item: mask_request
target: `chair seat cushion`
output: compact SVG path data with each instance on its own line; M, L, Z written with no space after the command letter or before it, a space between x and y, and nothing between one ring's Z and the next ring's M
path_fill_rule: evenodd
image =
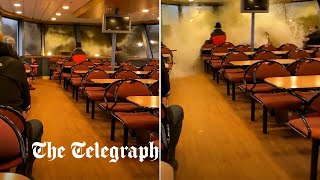
M314 91L305 91L307 92L301 91L295 91L294 93L300 96L305 100L307 100L311 99L313 95L315 95L316 92Z
M317 117L307 117L306 119L311 130L311 137L315 139L320 139L320 118L319 116ZM301 118L297 118L297 119L290 120L288 123L294 128L305 135L308 135L308 131L306 127Z
M104 97L105 91L88 90L87 90L86 88L85 93L90 100L93 101L103 101L104 99Z
M0 163L0 171L3 170L5 170L10 169L19 165L22 164L22 158L20 157L16 157L16 158L9 161L3 162Z
M146 112L136 112L132 113L122 112L117 112L115 113L114 113L117 118L125 124L128 128L135 129L157 129L159 125L159 118L156 116L150 113Z
M226 69L225 68L224 73L244 73L245 71L246 70L239 68L235 68L237 69Z
M221 68L221 62L211 61L210 62L210 66L212 66L212 68L216 70L220 70Z
M242 83L243 81L244 73L225 73L225 78L229 80L230 82L237 83Z
M111 110L115 112L130 112L135 111L141 108L138 107L138 106L132 103L126 102L117 102L116 104L113 102L108 102L108 104L104 103L100 103L100 107L102 107L102 108L107 110Z
M252 96L260 103L269 109L295 109L299 108L302 104L302 101L298 98L286 92L282 92L278 93L257 93Z
M277 89L273 86L269 84L263 83L259 83L261 84L255 84L255 87L254 84L246 84L248 85L242 84L239 86L241 90L250 92L255 93L264 93L271 92Z
M85 90L90 91L104 91L107 90L103 87L85 87ZM79 90L82 91L83 89L83 87L79 87Z
M70 81L73 86L80 87L81 86L81 82L82 78L71 78Z

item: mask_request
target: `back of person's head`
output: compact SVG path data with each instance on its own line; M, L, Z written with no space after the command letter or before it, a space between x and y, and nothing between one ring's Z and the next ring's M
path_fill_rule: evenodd
M14 55L13 51L12 46L7 43L3 42L0 42L0 57L5 56L13 57L14 59Z
M4 38L4 42L9 44L13 46L14 48L15 43L15 39L9 36L5 36Z
M221 23L219 22L217 22L215 26L216 29L220 29L221 27Z

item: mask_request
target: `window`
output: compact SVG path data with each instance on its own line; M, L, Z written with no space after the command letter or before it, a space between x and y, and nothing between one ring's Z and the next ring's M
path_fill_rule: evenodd
M59 25L46 25L45 28L45 54L51 53L53 55L58 55L67 53L71 53L74 49L76 45L74 28L73 26Z
M159 25L148 25L146 28L146 29L148 36L149 40L149 44L150 44L153 57L154 58L158 58L159 56Z
M23 44L23 48L26 56L27 55L40 55L41 53L41 32L40 25L38 24L26 22L24 22L24 27Z
M16 43L15 44L15 49L17 49L17 44L18 40L17 42L18 28L18 21L16 20L11 19L3 17L2 18L2 31L5 36L9 36L13 38L14 39Z
M111 34L101 32L102 30L101 26L80 26L80 32L82 49L85 51L88 56L93 56L96 54L103 55L101 56L106 56L111 54L112 47L111 40Z
M140 26L132 26L132 33L124 34L118 34L117 37L117 45L118 47L122 47L123 51L125 51L128 55L129 56L146 57L146 48L142 38L142 33L144 29L144 27Z

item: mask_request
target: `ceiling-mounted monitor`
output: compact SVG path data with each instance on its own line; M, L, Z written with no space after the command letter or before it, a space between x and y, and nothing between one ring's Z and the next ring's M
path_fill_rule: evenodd
M269 11L269 0L241 0L241 13L268 13Z
M102 20L102 33L130 33L131 31L131 20L130 16L116 15L104 14Z

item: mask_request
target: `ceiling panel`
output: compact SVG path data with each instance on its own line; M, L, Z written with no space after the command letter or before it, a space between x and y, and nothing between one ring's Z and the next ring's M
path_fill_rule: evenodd
M114 13L116 8L120 9L118 13L132 16L132 21L157 21L159 10L158 4L159 0L0 0L0 6L6 14L20 17L25 17L29 19L33 19L45 21L52 21L51 18L56 17L58 22L89 23L101 23L102 15L106 12ZM14 7L13 4L16 3L21 3L23 7ZM62 8L63 5L67 5L71 8L65 11ZM16 10L21 10L23 13L20 15L15 14ZM143 13L142 10L145 9L149 9L149 13ZM56 16L56 12L62 13L62 16L58 17Z

